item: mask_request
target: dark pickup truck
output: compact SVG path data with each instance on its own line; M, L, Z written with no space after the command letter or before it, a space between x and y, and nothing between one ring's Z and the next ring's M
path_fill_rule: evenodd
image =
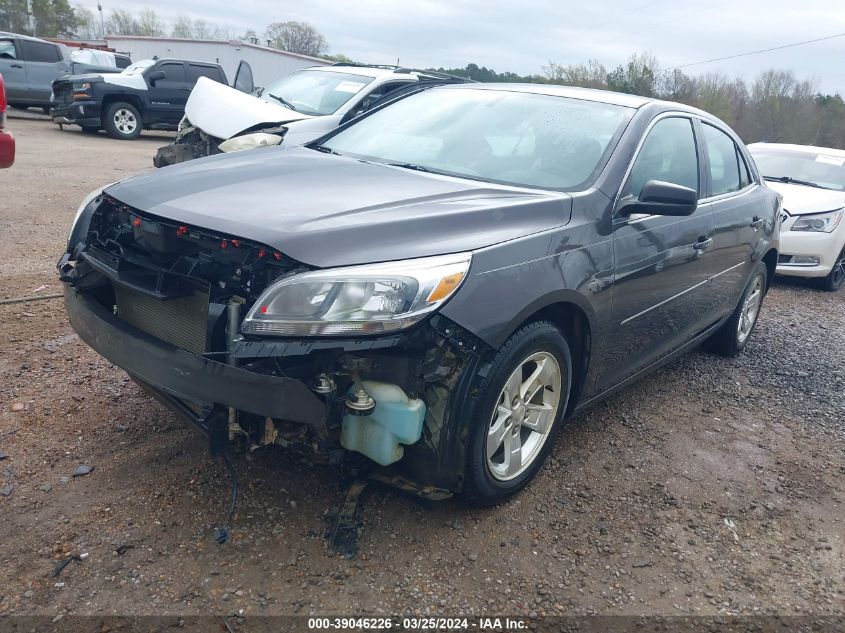
M184 114L185 105L192 88L201 76L224 84L228 81L220 64L172 59L150 59L136 62L118 74L91 74L70 76L53 81L53 104L50 112L54 123L62 126L68 124L78 125L86 132L95 133L103 128L113 138L128 140L137 138L143 129L176 130Z

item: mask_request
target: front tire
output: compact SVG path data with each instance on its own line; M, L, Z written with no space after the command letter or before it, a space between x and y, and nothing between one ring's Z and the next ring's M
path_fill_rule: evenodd
M730 357L737 356L745 347L756 325L760 311L767 289L768 270L763 262L759 262L735 310L731 316L713 335L704 345L708 350L719 355Z
M561 331L550 321L538 321L525 326L512 335L496 355L486 376L480 386L480 404L476 407L470 427L465 464L463 497L472 504L484 506L496 504L515 494L536 475L552 447L566 410L571 389L572 361L569 345Z
M115 102L108 107L103 122L103 126L105 130L111 137L121 140L132 140L136 138L141 134L142 126L142 120L140 114L136 108L129 103L121 102Z
M843 248L836 261L830 273L825 277L820 280L820 285L823 290L830 292L838 291L845 283L845 248Z

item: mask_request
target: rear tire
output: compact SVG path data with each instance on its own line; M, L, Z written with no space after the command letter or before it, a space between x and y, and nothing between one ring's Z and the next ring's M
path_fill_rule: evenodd
M845 249L844 247L830 273L825 277L820 280L820 287L827 292L835 292L842 288L845 283Z
M737 356L745 347L756 325L759 314L767 289L767 279L768 271L764 263L759 262L735 310L728 320L705 342L705 348L712 352L722 356L731 357Z
M121 102L115 102L109 106L103 120L103 126L106 132L113 138L123 140L132 140L136 138L141 134L142 126L142 120L140 114L136 108L129 103Z
M488 372L479 387L481 395L471 421L465 459L463 499L475 505L488 506L501 502L519 491L536 475L552 448L566 410L571 389L572 361L569 345L561 331L550 321L538 321L525 326L512 335L495 356Z

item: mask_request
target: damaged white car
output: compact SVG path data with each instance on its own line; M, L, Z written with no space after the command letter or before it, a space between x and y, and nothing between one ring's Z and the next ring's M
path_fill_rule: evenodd
M470 80L442 73L392 66L344 64L311 67L288 74L261 88L254 89L251 67L245 62L240 63L233 88L201 78L191 93L174 142L158 150L154 160L157 168L209 155L288 143L298 145L316 139L373 107L422 89L446 83L462 83Z

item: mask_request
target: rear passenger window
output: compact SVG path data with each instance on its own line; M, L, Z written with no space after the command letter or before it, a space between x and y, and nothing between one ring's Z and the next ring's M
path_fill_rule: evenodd
M215 67L203 66L189 64L188 71L189 74L188 79L191 84L195 84L200 77L205 77L223 84L219 69Z
M710 166L711 194L714 196L737 191L746 185L741 183L740 164L745 172L744 160L741 164L736 146L732 138L720 130L708 124L702 126ZM747 171L744 177L748 178Z
M186 77L184 67L182 64L172 63L165 63L160 65L157 69L163 71L165 74L165 78L159 81L181 83L186 83Z
M10 39L0 39L0 59L17 59L17 55L15 47L14 41Z
M699 165L694 133L691 120L687 118L672 117L658 121L649 133L635 160L627 183L623 191L623 197L630 196L638 198L645 184L651 180L656 180L684 186L699 191Z
M61 55L58 46L52 44L28 40L21 40L22 55L22 59L26 61L54 63L61 60Z

